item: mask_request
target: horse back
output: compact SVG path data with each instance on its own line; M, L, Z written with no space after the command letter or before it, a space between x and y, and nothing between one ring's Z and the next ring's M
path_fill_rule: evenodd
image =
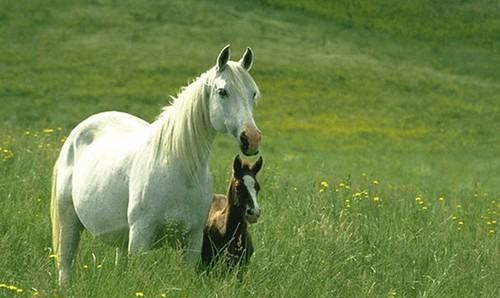
M124 112L112 112L104 112L93 115L81 122L71 133L68 139L73 138L76 145L80 147L91 144L96 141L103 138L110 138L117 137L129 134L145 128L149 125L147 122L135 116L125 113Z

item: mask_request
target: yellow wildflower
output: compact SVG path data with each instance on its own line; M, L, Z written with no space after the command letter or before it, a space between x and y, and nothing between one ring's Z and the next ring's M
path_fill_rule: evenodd
M43 130L44 133L49 134L53 133L54 131L54 130L50 128L47 128Z
M376 196L374 198L373 196L373 201L378 202L380 201L380 197Z
M10 150L6 148L1 149L0 147L0 156L3 161L6 161L14 157L14 153Z
M379 181L378 180L374 180L373 183L373 184L378 185L379 183Z
M137 297L145 297L144 293L140 291L138 292L136 292L135 295Z
M324 188L328 188L329 186L329 185L327 181L322 181L320 184L320 186Z

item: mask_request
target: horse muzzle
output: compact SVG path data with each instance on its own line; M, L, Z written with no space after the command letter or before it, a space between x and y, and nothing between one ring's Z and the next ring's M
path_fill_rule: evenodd
M240 147L241 151L244 155L249 156L255 155L259 153L259 147L261 142L262 136L260 130L255 127L245 126L245 129L241 133L239 137L240 143Z

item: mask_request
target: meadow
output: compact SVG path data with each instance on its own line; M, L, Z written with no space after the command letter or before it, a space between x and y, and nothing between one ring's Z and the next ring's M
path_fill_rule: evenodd
M0 297L450 297L500 297L500 255L498 222L500 210L500 3L491 0L407 1L323 1L319 0L203 1L0 1ZM180 87L214 65L219 49L231 42L234 59L239 59L247 45L252 47L256 55L252 73L263 95L256 109L256 121L263 133L264 168L260 174L262 219L251 227L256 251L241 281L234 275L216 279L186 267L179 252L172 248L159 249L115 263L115 250L84 233L76 263L74 283L67 293L59 292L52 253L49 211L51 170L63 141L75 125L93 113L109 110L126 111L152 122ZM210 160L217 193L224 193L237 146L225 136L217 136Z

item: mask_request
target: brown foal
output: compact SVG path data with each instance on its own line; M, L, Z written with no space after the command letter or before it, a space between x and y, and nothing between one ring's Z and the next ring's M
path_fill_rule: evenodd
M211 207L209 214L207 225L204 230L204 234L202 248L202 264L208 268L212 267L215 263L220 262L227 266L229 270L237 266L247 264L254 250L250 233L248 229L248 225L257 222L260 215L260 211L257 201L257 195L260 189L256 176L262 167L263 161L261 156L254 165L240 159L239 155L236 155L233 164L233 172L230 183L228 188L227 195L217 194L213 195Z

